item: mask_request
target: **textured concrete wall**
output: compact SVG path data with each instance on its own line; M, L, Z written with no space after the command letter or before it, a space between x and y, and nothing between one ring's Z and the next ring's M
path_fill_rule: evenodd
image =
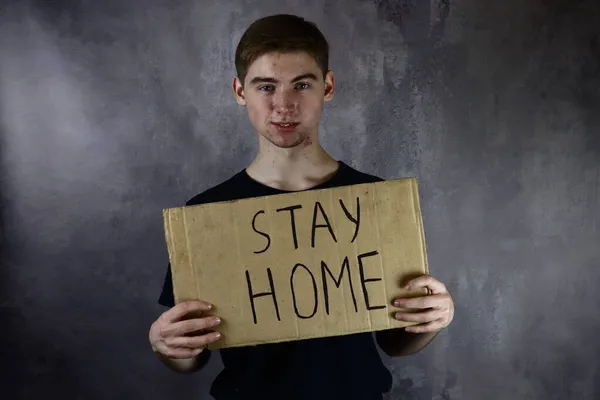
M0 5L0 89L2 250L0 275L1 387L9 398L136 399L207 398L208 386L220 367L217 357L203 373L182 377L163 368L150 352L146 336L151 322L163 310L156 304L167 260L160 209L181 204L194 194L232 175L252 160L256 140L243 109L236 106L230 90L234 47L248 23L264 15L279 12L295 12L317 22L332 43L332 67L337 74L337 97L325 107L321 141L333 155L362 170L388 178L419 176L431 272L447 284L456 301L456 317L451 327L419 355L386 361L396 377L390 399L600 399L598 290L600 254L600 3L596 0L499 1L451 0L218 1L5 1Z

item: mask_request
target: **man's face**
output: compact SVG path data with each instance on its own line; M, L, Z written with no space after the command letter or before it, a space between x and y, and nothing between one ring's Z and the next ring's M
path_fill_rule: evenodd
M292 53L267 53L260 57L250 66L243 87L238 77L234 79L233 88L238 104L247 106L249 118L257 133L274 145L280 148L292 148L316 138L324 101L328 101L333 97L334 87L333 73L329 71L325 79L315 60L309 54L302 52Z

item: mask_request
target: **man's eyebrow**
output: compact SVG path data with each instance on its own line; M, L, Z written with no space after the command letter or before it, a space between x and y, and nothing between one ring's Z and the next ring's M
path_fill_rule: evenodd
M250 82L251 85L254 85L260 83L278 83L278 80L275 79L270 77L254 77Z
M316 75L312 73L305 73L307 74L300 75L296 77L292 80L292 83L302 80L308 80L306 79L317 81L318 79Z
M272 83L276 84L280 82L276 79L271 77L263 77L257 76L259 77L255 77L250 81L250 85L254 85L260 83ZM299 81L308 79L312 80L317 81L318 79L316 75L312 73L307 73L298 76L292 79L291 82L294 83Z

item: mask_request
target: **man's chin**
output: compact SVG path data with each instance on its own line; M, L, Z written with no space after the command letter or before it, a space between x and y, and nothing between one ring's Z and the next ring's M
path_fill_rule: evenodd
M267 138L270 143L279 148L286 149L290 149L301 146L304 141L304 137L286 138L278 137L273 138Z
M274 143L277 147L285 149L290 149L298 147L302 144L303 141L301 140L302 141L291 143L286 143L280 144Z

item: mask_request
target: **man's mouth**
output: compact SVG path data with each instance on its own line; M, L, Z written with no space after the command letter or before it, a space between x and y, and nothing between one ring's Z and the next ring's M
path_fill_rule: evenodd
M295 132L297 127L300 124L296 122L272 122L273 126L274 125L278 132L283 133L291 133Z

